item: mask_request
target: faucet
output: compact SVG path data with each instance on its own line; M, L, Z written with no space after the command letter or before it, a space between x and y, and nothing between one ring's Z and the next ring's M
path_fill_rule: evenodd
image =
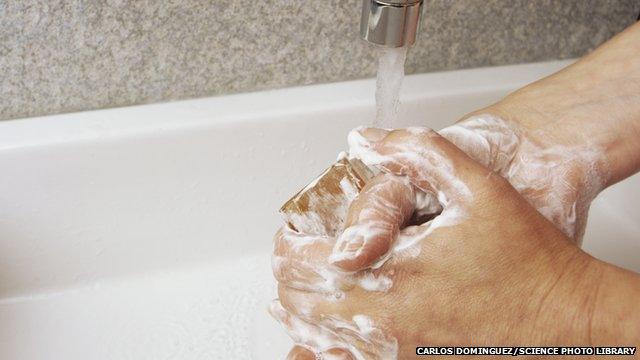
M408 46L412 45L415 41L417 31L419 23L423 0L363 0L362 13L360 31L362 38L371 43L385 47L394 48Z

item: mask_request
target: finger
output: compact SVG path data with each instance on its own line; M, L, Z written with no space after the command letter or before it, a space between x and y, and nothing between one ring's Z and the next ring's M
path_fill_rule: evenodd
M345 306L345 301L337 301L316 293L287 287L280 284L278 286L278 300L280 305L286 312L315 325L320 326L324 326L335 331L339 328L343 328L348 329L348 327L340 326L340 322L336 319L349 319L348 322L358 313L356 310L364 312L377 301L373 300L366 303L366 305L361 305L356 308L352 306ZM359 290L355 290L345 295L341 300L347 300L349 304L357 304L365 302L364 300L370 298L370 294Z
M335 242L330 238L318 236L303 235L285 227L276 233L272 258L272 267L273 273L279 284L295 289L317 293L333 298L341 297L344 292L358 286L373 291L386 291L392 286L388 272L393 270L364 273L347 274L327 262Z
M350 153L359 158L369 165L378 166L389 172L400 175L406 175L413 184L425 191L435 192L441 198L441 202L463 202L471 197L472 188L483 178L487 176L488 170L480 164L474 161L457 147L432 130L425 128L411 128L400 130L389 131L382 137L383 132L379 129L358 128L349 134Z
M316 360L317 358L314 352L311 351L301 346L294 346L288 354L286 359L289 360Z
M328 350L321 353L321 359L332 360L354 360L354 358L349 351L342 349L338 348L334 348Z
M473 117L448 127L439 131L440 134L463 151L472 158L492 170L504 176L515 156L521 141L518 129L510 125L499 119L489 115L484 115L479 117Z
M345 271L355 271L370 267L387 253L395 239L398 232L412 216L416 203L416 197L413 187L406 178L390 174L381 174L370 181L351 204L347 214L345 230L339 237L329 258L330 262Z
M281 305L287 312L292 313L303 318L308 321L313 322L315 321L318 314L325 309L325 304L328 303L326 296L312 291L308 291L294 288L279 283L277 287L279 301Z
M301 346L294 346L289 353L286 359L289 360L315 360L319 358L329 360L354 360L350 353L346 350L335 348L324 351L318 355L317 357L315 353Z
M268 310L273 317L284 326L292 340L299 346L304 347L310 350L321 351L328 349L336 348L343 343L342 339L331 329L326 328L311 322L307 321L285 309L281 304L279 300L272 301Z
M360 327L354 320L354 309L335 302L326 300L317 294L279 286L278 291L279 301L271 307L277 311L270 310L276 319L288 329L289 334L296 343L314 351L319 354L323 354L332 349L345 349L354 354L360 354L370 351L370 341L378 342L380 330L375 328L370 323L368 327ZM379 358L367 356L366 358ZM313 307L308 305L313 303Z
M333 293L339 290L345 290L349 288L348 278L343 279L337 276L337 271L329 266L327 259L331 253L334 243L332 238L314 235L306 235L298 233L285 226L276 233L272 258L272 269L275 277L280 284L297 289L322 293Z
M282 325L295 343L303 345L311 349L318 349L317 340L324 340L331 341L335 343L339 342L339 338L335 336L328 338L333 334L325 334L319 326L307 321L285 309L279 300L277 299L272 301L268 309L270 315Z
M321 307L314 310L315 314L299 315L294 311L289 310L284 298L272 302L268 312L283 325L295 343L329 359L336 359L328 355L340 355L339 359L353 359L357 358L376 359L387 359L391 353L395 352L397 345L396 339L387 335L377 324L365 316L350 314L348 309L330 302L324 302ZM323 302L315 298L317 295L301 292L294 289L282 289L278 292L282 295L298 297L310 296L310 301Z

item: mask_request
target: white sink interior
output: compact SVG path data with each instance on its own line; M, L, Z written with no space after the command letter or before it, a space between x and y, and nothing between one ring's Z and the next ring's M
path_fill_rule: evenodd
M279 225L278 206L332 162L338 152L345 148L347 130L370 122L374 113L374 80L359 81L29 119L0 123L0 263L0 359L270 359L283 357L291 342L264 310L275 293L270 267L271 236ZM563 67L566 61L408 76L402 92L401 125L447 126L467 112L495 101L514 89ZM594 203L584 246L592 255L640 272L640 189L637 176L606 191Z

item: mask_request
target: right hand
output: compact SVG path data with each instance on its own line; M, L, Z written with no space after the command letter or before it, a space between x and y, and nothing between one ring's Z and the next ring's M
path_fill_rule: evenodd
M531 340L536 344L584 344L589 342L589 305L603 265L580 250L564 235L532 207L501 177L471 159L451 143L434 132L422 128L388 131L376 129L361 129L349 139L360 138L358 153L384 172L366 185L350 206L345 230L334 244L333 239L279 233L274 247L280 301L272 306L272 314L287 328L300 346L293 349L290 358L297 359L313 358L310 350L341 355L345 359L389 359L393 353L401 359L415 358L415 346L422 344L437 346L507 344L521 344ZM415 226L406 226L416 205L413 187L437 195L443 211L431 221ZM391 286L379 292L356 286L341 287L335 291L341 295L334 298L322 282L361 274L376 279L387 279ZM391 257L381 266L371 270L371 265L387 254L395 243ZM333 265L344 272L328 277Z

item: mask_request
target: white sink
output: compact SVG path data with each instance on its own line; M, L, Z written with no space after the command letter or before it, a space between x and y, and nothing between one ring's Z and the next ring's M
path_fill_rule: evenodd
M283 357L291 342L265 312L266 304L276 296L269 263L272 234L280 224L276 210L288 197L328 166L345 147L347 130L372 120L374 80L359 81L29 119L0 122L0 298L0 359L270 359ZM442 128L467 112L494 101L514 89L567 65L566 61L409 76L405 81L402 98L402 126L416 124ZM638 176L608 190L595 201L584 247L596 256L640 272L640 192Z

